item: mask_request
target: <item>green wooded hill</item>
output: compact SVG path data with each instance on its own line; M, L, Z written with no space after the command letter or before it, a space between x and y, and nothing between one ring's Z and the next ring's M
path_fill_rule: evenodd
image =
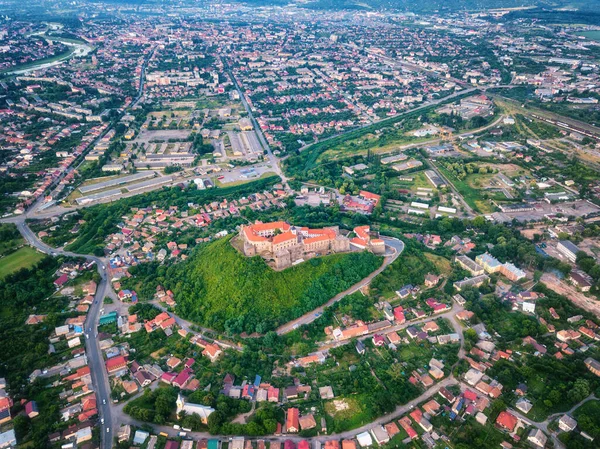
M178 312L181 316L209 327L230 333L253 332L263 333L314 309L367 276L381 265L382 258L366 252L338 254L316 258L278 272L270 268L260 256L247 258L231 246L231 237L218 240L200 248L185 262L177 265L177 270L167 282L175 294Z

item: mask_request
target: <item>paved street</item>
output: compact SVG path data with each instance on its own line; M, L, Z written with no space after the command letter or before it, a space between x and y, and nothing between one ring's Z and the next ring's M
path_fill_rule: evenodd
M104 298L112 288L107 278L106 265L106 259L88 255L83 255L52 248L40 241L24 222L25 217L16 224L18 229L31 246L42 252L53 256L60 255L75 257L82 257L94 262L101 277L101 281L98 285L94 301L90 306L85 324L85 331L90 337L85 339L86 352L91 372L93 384L96 391L99 414L104 421L102 428L102 448L108 449L112 448L113 422L111 418L110 405L111 407L110 389L102 355L97 338L97 325Z
M404 249L404 243L400 240L387 237L382 237L386 245L386 255L383 264L375 271L355 285L345 291L338 294L323 305L300 317L281 326L277 329L277 333L281 335L285 334L303 325L310 324L321 316L325 308L329 307L342 299L346 296L354 293L368 284L400 255Z
M278 176L282 179L282 182L288 191L290 190L288 179L281 168L279 159L273 154L269 145L264 136L263 132L253 114L251 108L246 99L244 93L240 87L235 77L231 71L228 71L230 77L234 84L234 85L238 92L241 100L247 113L258 136L261 145L266 153L268 161L269 160Z

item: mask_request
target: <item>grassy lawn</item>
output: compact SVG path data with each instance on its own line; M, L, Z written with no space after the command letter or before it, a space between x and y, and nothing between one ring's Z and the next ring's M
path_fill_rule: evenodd
M600 30L589 30L591 31L586 31L578 32L577 35L586 37L586 38L600 42Z
M425 360L431 357L431 351L423 347L412 344L407 345L403 345L398 348L398 355L399 360L409 360L413 361L417 359Z
M424 253L424 256L429 260L434 263L440 274L447 276L452 272L451 264L449 260L441 256L436 255L431 253Z
M215 109L225 107L230 107L235 108L236 104L229 103L224 97L220 98L214 98L216 97L209 98L203 97L198 99L194 99L196 102L196 109Z
M472 187L473 180L469 179L483 176L481 175L469 175L464 180L460 180L454 176L455 175L440 164L436 166L456 188L470 207L481 213L487 214L493 211L491 202L482 198L478 189Z
M411 190L413 192L417 192L419 188L432 189L431 192L433 193L437 191L427 179L423 171L416 172L412 172L404 174L400 174L399 177L413 178L413 181L406 181L396 178L391 181L392 185L394 188Z
M34 265L45 257L43 254L30 247L26 246L8 255L0 260L0 278L3 278L8 275L23 268L27 268Z
M324 404L325 411L329 417L335 421L337 430L341 432L341 429L353 429L361 426L367 423L369 419L370 419L363 406L363 400L366 401L370 398L358 395L353 397L339 397Z
M254 331L263 332L291 319L296 318L322 304L367 276L381 265L381 258L367 252L337 254L314 258L281 271L274 271L260 256L246 257L233 247L229 237L201 247L184 263L179 265L169 276L167 284L174 291L179 312L187 318L220 330L226 329L231 332Z

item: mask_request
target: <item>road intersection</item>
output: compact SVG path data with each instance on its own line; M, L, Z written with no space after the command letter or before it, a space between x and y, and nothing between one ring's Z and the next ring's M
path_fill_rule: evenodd
M86 341L86 353L91 372L92 380L96 393L99 413L102 423L102 449L111 449L114 433L114 425L135 424L140 426L144 424L135 420L124 413L121 406L114 405L111 400L109 379L104 364L104 360L99 345L97 328L104 298L108 296L114 299L116 295L112 288L107 270L108 259L91 255L74 253L63 249L50 247L41 241L31 230L27 225L28 213L4 221L9 221L15 224L20 232L30 245L39 251L54 257L60 255L72 257L80 257L95 263L98 272L101 278L94 300L89 309L85 324L85 330L89 337ZM400 255L404 248L403 242L397 239L384 237L387 248L386 259L380 268L354 286L333 298L326 305L314 310L290 324L282 326L280 334L286 333L293 328L312 322L322 313L323 309L366 285ZM193 324L175 315L174 316L178 325L185 329L191 329ZM177 433L173 428L166 426L155 426L156 429L176 437ZM207 433L197 432L189 434L201 438L216 437ZM232 349L240 350L244 349L236 345L231 345ZM401 413L402 407L398 407L395 413ZM348 433L356 434L360 432L353 431ZM203 331L211 332L210 328Z

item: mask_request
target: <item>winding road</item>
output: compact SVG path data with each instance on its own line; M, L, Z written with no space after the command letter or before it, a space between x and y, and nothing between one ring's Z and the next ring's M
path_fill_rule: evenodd
M107 259L94 256L74 253L58 249L52 248L40 241L37 237L25 223L25 216L21 216L22 220L15 223L19 231L32 247L43 253L53 256L62 255L73 257L81 257L94 262L100 275L101 279L96 291L94 301L89 308L85 323L85 333L90 337L85 339L85 346L93 384L96 391L99 415L104 421L102 428L102 449L112 449L112 434L113 430L111 412L110 388L101 350L97 338L97 329L100 311L103 306L103 301L111 289L106 269Z
M53 256L62 255L72 257L80 257L95 263L101 279L93 302L89 309L85 324L85 333L90 337L85 340L86 353L91 371L92 381L96 392L99 414L102 421L101 432L102 438L101 449L110 449L113 443L114 427L129 423L140 426L144 424L133 419L122 411L123 405L114 405L110 397L110 384L97 338L97 330L100 311L103 307L103 301L106 296L116 297L108 278L107 266L108 262L106 258L72 252L50 247L41 241L26 224L28 213L0 221L15 223L19 231L31 246L43 253ZM383 265L366 278L349 289L339 294L323 306L278 329L278 334L283 334L301 325L311 323L321 314L325 307L330 306L344 297L357 291L364 286L369 284L374 277L380 273L400 255L404 248L404 243L398 239L383 237L386 244L386 255ZM376 422L362 427L369 428L378 422L384 422L402 414L412 405L416 404L419 400L434 395L435 391L429 390L410 403L396 409L393 416L382 417ZM155 426L156 429L174 437L178 434L173 428L166 426ZM191 330L193 324L175 315L176 323L183 328ZM189 434L199 438L213 438L216 436L206 433L196 432ZM340 438L360 433L360 429L341 434ZM438 389L443 385L455 382L449 378L436 385ZM244 350L236 345L221 344L237 350ZM286 435L286 439L300 440L302 438Z
M287 333L303 325L309 324L319 318L326 308L331 306L345 297L356 292L368 284L389 265L394 262L404 249L404 243L400 240L382 236L386 246L386 253L384 261L380 267L365 278L345 291L340 293L321 306L304 315L281 326L276 330L277 334L282 335Z
M15 223L19 231L31 246L42 252L53 256L62 255L74 257L81 257L94 262L101 278L93 303L89 309L85 324L86 339L85 345L93 383L96 392L99 415L103 423L101 427L101 449L111 449L113 444L114 427L126 424L133 424L139 426L148 425L132 418L123 412L123 405L113 405L110 396L110 385L97 335L98 320L105 296L115 297L108 276L106 268L108 262L106 258L74 253L60 249L52 248L40 241L27 225L25 220L29 218L38 219L57 215L57 211L35 214L36 209L40 204L39 200L26 214L1 220ZM276 333L283 335L303 325L312 323L322 314L325 308L330 306L367 285L379 274L398 258L404 250L404 243L397 239L382 237L386 244L386 255L381 266L367 277L347 290L337 295L322 306L278 328ZM425 391L418 397L403 405L397 407L394 411L358 428L342 433L310 438L310 440L321 442L351 438L376 426L381 425L403 416L421 402L431 398L443 387L461 383L451 374ZM268 158L288 189L288 181L280 167L279 160L271 151L244 95L233 74L229 71L232 80L240 96ZM393 326L390 330L399 330L414 324L440 318L448 319L455 331L460 337L459 360L465 356L464 348L463 327L454 317L459 307L454 305L449 311L400 325ZM485 89L486 88L468 88L410 110L402 114L414 112L446 101L454 97ZM145 57L140 78L138 94L131 106L136 104L143 96L144 78L147 63L154 53L154 49ZM214 435L204 432L188 432L189 437L197 438L217 438L228 439L228 435ZM171 437L177 436L178 431L169 426L153 425L155 431L164 432ZM279 441L286 440L299 441L307 438L296 435L285 435L281 437L266 437L266 441L275 440ZM548 433L548 420L541 423L535 423L525 417L526 421ZM176 316L177 325L185 329L191 329L192 324ZM331 347L350 343L346 342L334 342ZM239 346L232 345L233 349L242 350ZM56 183L63 178L58 177ZM555 437L550 434L557 444ZM590 396L586 401L594 398Z
M534 421L517 410L509 409L510 413L516 416L526 424L541 430L546 434L550 436L554 443L554 447L560 449L564 449L565 447L563 443L558 438L556 433L549 430L548 426L552 420L566 414L571 416L573 412L588 401L596 399L595 395L592 394L575 405L569 410L565 412L552 414L547 417L546 420L539 422Z

